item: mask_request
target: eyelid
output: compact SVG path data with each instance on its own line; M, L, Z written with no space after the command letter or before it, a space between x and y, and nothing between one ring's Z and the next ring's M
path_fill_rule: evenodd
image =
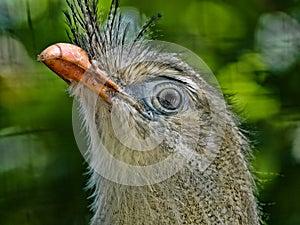
M185 84L187 83L183 81L172 76L162 75L158 77L161 78L165 80L166 79L178 82L184 84Z
M197 88L197 86L195 82L191 80L186 77L182 77L181 75L179 79L179 76L176 76L163 75L159 76L160 78L165 79L166 79L180 83L186 87L192 92L196 92Z

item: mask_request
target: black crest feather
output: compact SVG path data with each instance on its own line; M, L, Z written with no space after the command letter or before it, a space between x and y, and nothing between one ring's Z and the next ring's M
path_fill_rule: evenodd
M67 0L67 4L69 9L64 12L69 29L66 31L71 42L81 47L88 53L90 57L95 59L102 56L111 49L126 44L133 44L138 41L144 39L146 34L149 30L149 29L163 16L159 13L151 18L142 25L132 19L121 10L119 0L112 0L108 15L103 19L100 18L98 8L99 0L85 0L81 1L77 0Z

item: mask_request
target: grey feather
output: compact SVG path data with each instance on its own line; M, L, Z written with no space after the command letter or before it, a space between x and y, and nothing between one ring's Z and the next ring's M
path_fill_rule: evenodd
M69 1L69 10L66 14L70 28L72 41L87 51L95 66L106 72L110 78L116 82L139 103L145 106L143 93L149 91L154 84L162 80L178 86L186 95L181 111L173 115L155 115L155 121L148 120L138 111L119 96L114 97L112 107L83 85L73 82L70 89L71 95L76 96L83 125L88 148L85 154L90 165L90 177L89 186L93 191L94 202L92 208L94 215L91 221L91 225L174 224L208 224L259 225L259 218L255 195L255 187L248 161L249 148L248 141L238 128L238 122L235 117L228 109L221 95L205 77L205 70L195 68L183 60L182 52L170 53L160 46L155 46L147 40L146 31L157 18L153 18L144 26L136 10L122 11L118 9L119 1L113 1L107 20L99 20L97 7L98 1ZM113 182L98 172L106 170L114 173L115 179L135 182L131 179L147 179L147 171L142 171L134 177L131 169L125 165L144 166L153 164L168 157L172 152L174 163L166 173L171 174L168 178L156 183L145 180L146 185L136 186ZM124 135L124 143L117 138L113 123L117 119L122 126L129 127L131 133L142 139L148 136L163 137L162 141L150 151L134 151L130 146L136 144L134 137ZM101 154L103 146L113 158L109 161ZM112 162L116 159L125 163L123 167L116 168ZM177 168L177 163L180 168L174 176L171 171ZM118 117L112 117L112 113Z

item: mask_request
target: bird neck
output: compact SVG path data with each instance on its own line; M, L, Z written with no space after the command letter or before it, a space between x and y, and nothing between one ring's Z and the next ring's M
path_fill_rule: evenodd
M227 131L225 140L221 149L218 155L209 167L204 171L199 171L197 164L190 162L176 174L168 179L159 183L142 186L132 186L119 184L108 180L104 178L92 170L91 174L90 186L93 187L95 199L93 206L95 214L92 220L92 225L121 224L125 225L140 224L150 225L157 224L208 224L228 224L251 225L259 225L259 220L254 192L254 184L243 153L243 148L248 145L245 140L240 136L233 135L234 129Z

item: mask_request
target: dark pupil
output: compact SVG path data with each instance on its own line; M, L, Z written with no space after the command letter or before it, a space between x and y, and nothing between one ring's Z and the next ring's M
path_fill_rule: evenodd
M177 90L173 89L165 89L160 92L157 97L159 102L164 108L172 110L176 109L180 106L181 102L181 96L179 92Z

